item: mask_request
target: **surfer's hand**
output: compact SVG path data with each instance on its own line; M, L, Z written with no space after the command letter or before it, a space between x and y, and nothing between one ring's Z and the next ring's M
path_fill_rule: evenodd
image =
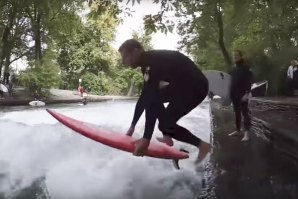
M136 141L135 142L135 149L133 153L133 155L138 156L144 156L146 153L148 149L150 142L151 141L145 138L142 138Z
M135 128L135 126L131 125L126 134L126 135L131 136L133 135Z
M244 102L248 101L248 94L245 94L242 98L243 103Z

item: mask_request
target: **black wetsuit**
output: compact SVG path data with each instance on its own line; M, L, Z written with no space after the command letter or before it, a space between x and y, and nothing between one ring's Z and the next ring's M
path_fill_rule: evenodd
M230 94L234 109L235 113L236 123L236 130L240 131L241 125L241 112L242 112L244 119L244 126L245 130L249 130L250 126L251 120L249 113L248 105L248 101L242 101L242 97L246 94L248 94L251 90L252 78L253 76L249 66L248 66L243 60L236 63L236 67L232 70L231 74L232 78L231 85L231 92Z
M292 79L293 83L293 86L292 86L294 90L298 89L298 65L295 65L293 68L293 81Z
M40 96L36 91L33 95L34 100L40 100Z
M157 118L159 121L159 128L162 132L162 133L170 136L177 140L191 144L198 147L200 140L186 129L176 124L179 119L188 113L204 100L208 92L208 81L201 71L198 68L188 57L176 51L158 50L144 52L141 56L140 64L144 78L144 86L140 97L136 105L135 111L132 123L134 126L136 124L145 109L146 124L143 137L150 140L152 136L155 124ZM168 106L164 107L163 103L169 102Z

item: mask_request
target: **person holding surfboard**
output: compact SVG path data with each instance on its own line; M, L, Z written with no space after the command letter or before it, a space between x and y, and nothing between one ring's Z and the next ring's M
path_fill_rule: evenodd
M231 83L230 94L232 102L234 108L235 116L236 130L228 135L230 136L241 135L241 112L244 120L244 135L241 141L249 141L249 134L251 119L249 113L248 102L249 94L251 90L252 80L253 75L249 67L243 58L242 52L237 49L234 53L235 66L231 72Z
M40 96L37 90L36 89L33 95L33 97L35 101L39 101L40 100Z
M179 52L167 50L157 50L145 51L140 43L134 39L129 39L122 44L118 50L122 57L123 63L134 69L140 67L144 78L144 85L140 96L135 108L133 119L127 135L132 136L134 132L137 123L145 109L145 117L146 117L144 133L142 138L136 141L135 146L134 155L139 156L144 156L148 148L152 136L157 118L160 121L158 127L163 134L163 138L158 138L159 141L171 146L173 145L173 138L179 141L187 143L199 148L199 152L196 163L201 162L210 151L211 145L201 140L185 128L177 124L177 121L194 109L204 100L208 93L208 81L204 75L191 59ZM167 107L163 107L165 102L169 103Z

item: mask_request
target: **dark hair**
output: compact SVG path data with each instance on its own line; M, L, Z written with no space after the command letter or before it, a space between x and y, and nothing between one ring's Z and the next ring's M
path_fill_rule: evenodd
M119 52L125 49L126 50L130 52L131 52L135 49L142 49L143 51L143 48L141 44L141 43L134 39L131 39L127 40L120 46L118 50Z
M241 58L243 58L243 54L241 50L234 50L234 52L238 53Z

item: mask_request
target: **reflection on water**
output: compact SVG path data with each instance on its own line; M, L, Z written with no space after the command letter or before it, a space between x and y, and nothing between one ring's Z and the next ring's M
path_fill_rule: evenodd
M55 198L59 199L68 198L91 198L112 199L116 198L127 199L152 198L175 199L186 199L195 198L202 193L202 186L207 188L204 178L204 169L198 172L198 168L194 168L193 162L197 154L197 148L177 142L174 147L178 148L183 147L190 151L190 159L181 162L182 169L178 171L173 168L171 161L151 158L143 158L135 157L130 154L100 144L75 133L55 120L42 108L35 109L23 107L19 108L8 108L0 113L0 198ZM86 106L78 106L77 104L67 105L51 106L54 110L71 117L109 129L125 132L131 121L135 104L135 101L116 101L112 102L91 103ZM178 122L188 128L205 141L210 141L210 130L209 103L203 103L184 118ZM136 127L136 137L141 137L144 127L144 114ZM160 132L156 129L153 137L158 136Z

